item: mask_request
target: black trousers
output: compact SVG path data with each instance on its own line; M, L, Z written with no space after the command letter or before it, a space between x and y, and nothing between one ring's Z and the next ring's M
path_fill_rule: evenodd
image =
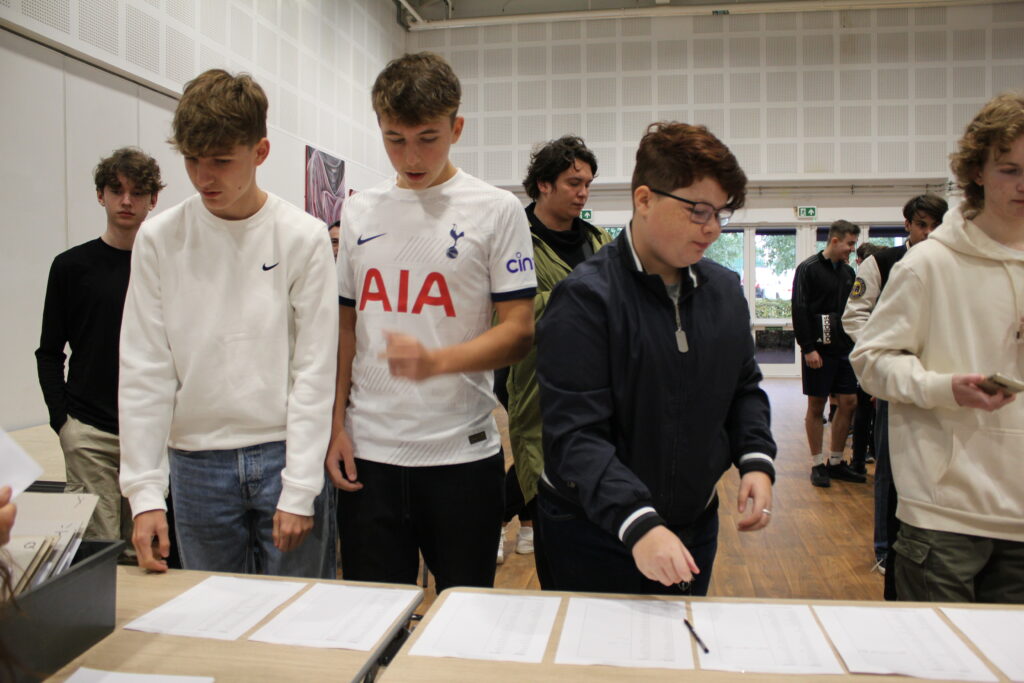
M852 465L864 466L869 450L873 450L871 446L874 439L873 433L874 429L875 405L871 400L871 396L862 390L858 384L857 391L857 403L853 419L853 438Z
M492 587L494 580L496 555L504 503L504 463L500 453L481 460L463 464L428 467L405 467L359 460L357 466L363 489L356 492L338 491L338 513L343 579L414 584L417 578L420 551L435 579L437 592L453 586Z

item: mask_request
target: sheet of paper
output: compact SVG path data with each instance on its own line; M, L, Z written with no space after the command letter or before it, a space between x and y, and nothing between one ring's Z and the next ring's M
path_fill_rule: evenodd
M692 603L693 625L710 650L707 654L697 648L701 668L726 671L793 674L844 674L843 670L807 605L772 604L696 603Z
M66 679L67 683L213 683L215 679L210 677L149 674L111 672L82 667Z
M561 599L557 597L528 596L482 593L452 592L427 626L409 652L414 655L538 663L542 661Z
M257 579L213 576L126 625L126 629L173 635L188 636L234 641L308 584L299 582L277 581Z
M13 498L16 498L43 473L43 468L30 457L4 430L0 429L0 462L3 466L0 470L0 487L9 486L13 489Z
M683 623L686 614L684 601L637 600L586 598L570 598L555 658L557 664L603 665L650 668L693 669L691 638Z
M813 606L815 611L851 673L896 674L935 679L953 679L969 681L998 681L997 677L981 661L941 619L937 612L930 608L901 608L834 606Z
M395 620L412 609L422 594L419 589L397 589L325 584L316 584L285 609L275 618L250 637L254 641L326 648L341 648L368 651L383 637Z
M1024 610L999 610L956 608L942 608L942 610L958 629L966 635L981 652L1011 680L1017 683L1024 683L1024 638Z

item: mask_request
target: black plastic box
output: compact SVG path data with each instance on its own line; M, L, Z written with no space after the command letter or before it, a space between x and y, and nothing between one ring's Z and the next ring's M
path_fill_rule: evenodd
M115 624L117 560L124 545L123 540L111 541L83 541L71 566L62 574L17 597L18 611L6 604L0 613L0 641L16 661L14 681L38 681L52 674L112 632ZM4 678L6 672L0 671L0 679Z

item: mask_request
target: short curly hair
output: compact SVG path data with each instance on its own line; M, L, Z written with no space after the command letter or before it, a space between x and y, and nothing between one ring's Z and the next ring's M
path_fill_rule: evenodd
M1007 92L997 96L984 105L977 115L967 126L963 135L957 144L957 151L950 155L951 169L959 187L964 193L963 214L969 218L977 215L984 207L984 188L977 183L977 179L989 157L990 150L997 155L1006 154L1014 141L1024 134L1024 92Z
M726 146L704 126L662 121L650 124L638 147L631 185L631 192L642 186L666 191L686 187L706 177L717 181L728 197L727 207L736 210L744 206L747 178L736 158Z
M114 190L121 190L121 183L118 177L119 174L131 181L136 191L149 194L156 194L165 187L161 179L160 169L155 159L136 147L124 147L114 151L110 156L102 159L94 170L94 180L97 192L102 192L108 187Z
M592 174L597 176L598 166L596 157L581 138L573 135L565 135L533 150L527 174L522 183L527 195L535 201L540 197L539 182L554 183L562 172L574 165L577 160L586 163L591 167Z
M402 56L389 62L376 78L371 91L372 106L378 118L386 117L406 126L416 126L446 115L454 122L461 100L461 85L450 65L439 55L429 52L421 52Z

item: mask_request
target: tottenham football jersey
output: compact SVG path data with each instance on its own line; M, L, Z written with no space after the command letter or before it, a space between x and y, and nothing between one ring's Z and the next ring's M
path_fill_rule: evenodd
M340 302L356 309L356 347L346 424L358 458L406 466L428 466L471 462L497 453L501 443L492 414L495 404L491 371L442 375L418 382L391 376L384 354L386 331L413 335L427 348L445 347L469 341L491 326L493 301L533 297L536 287L531 238L525 212L515 196L460 171L444 184L418 191L399 188L393 179L349 198L344 205L338 266Z

